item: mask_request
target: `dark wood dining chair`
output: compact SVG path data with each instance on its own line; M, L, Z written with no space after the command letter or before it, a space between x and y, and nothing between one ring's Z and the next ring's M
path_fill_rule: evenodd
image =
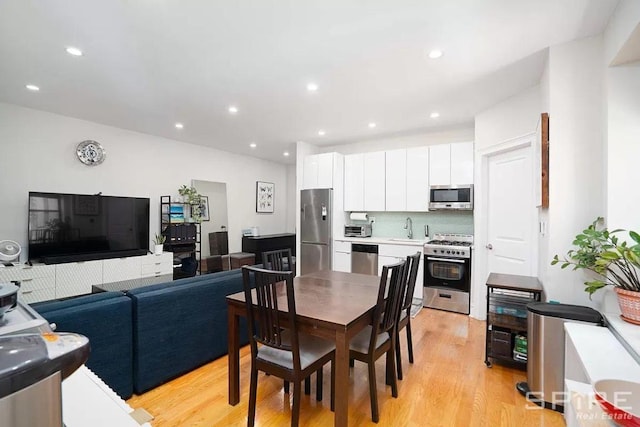
M414 362L412 342L411 325L411 310L413 297L417 276L419 264L422 257L422 252L417 252L416 254L408 256L406 261L407 265L407 277L405 289L396 329L396 354L397 376L399 380L403 379L401 355L400 342L400 331L406 327L408 354L410 363Z
M377 302L374 312L372 323L351 339L350 346L350 358L364 362L368 364L371 411L372 419L376 424L379 420L379 416L376 383L375 361L386 353L386 383L391 385L393 398L398 397L395 363L394 358L396 343L396 333L395 328L402 300L404 283L406 279L406 260L395 264L383 266L382 274L378 291Z
M295 268L292 257L291 250L287 248L288 249L282 249L270 251L266 251L262 253L262 260L264 268L276 271L293 271L295 276Z
M293 272L281 272L262 269L255 267L243 266L243 283L247 312L251 352L251 373L248 418L248 426L254 426L256 407L258 371L262 371L293 383L293 403L291 425L297 427L299 420L302 381L327 363L331 361L331 409L334 410L334 392L335 376L333 366L335 355L335 346L332 342L302 333L298 333L293 282ZM286 306L279 306L278 295L286 294ZM254 283L256 290L251 290Z
M287 249L282 249L262 252L262 260L264 268L276 271L291 271L295 274L295 267L290 249L286 248ZM323 369L321 366L317 373L316 380L316 400L321 402L322 398ZM305 379L305 394L309 395L311 390L311 379L309 377ZM286 380L284 384L284 389L286 393L289 393L289 384Z

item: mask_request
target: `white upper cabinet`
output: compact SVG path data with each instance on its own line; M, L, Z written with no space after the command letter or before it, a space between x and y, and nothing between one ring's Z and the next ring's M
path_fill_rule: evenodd
M359 211L364 210L364 154L344 155L344 211Z
M406 211L427 211L429 199L429 147L417 147L406 149ZM388 204L386 210L390 210Z
M405 211L407 207L407 184L408 180L407 159L407 149L399 149L401 150L385 151L386 163L385 167L386 169L386 211Z
M429 185L452 185L473 184L473 142L467 143L459 143L435 145L430 147L429 158Z
M334 186L333 180L334 176L334 165L336 153L331 152L329 153L325 153L307 156L304 158L303 171L303 180L302 189L325 188L333 188Z
M385 211L385 152L364 153L364 210L369 211Z
M474 160L473 142L466 142L464 143L455 143L451 144L451 185L473 184Z
M451 181L450 170L451 172L451 155L450 144L443 144L441 145L434 145L429 147L429 181L430 185L449 185Z

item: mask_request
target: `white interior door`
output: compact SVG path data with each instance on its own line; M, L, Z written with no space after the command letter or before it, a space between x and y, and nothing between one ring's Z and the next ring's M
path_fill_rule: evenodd
M536 275L536 263L535 258L537 241L535 240L536 214L534 195L531 147L529 146L492 155L488 158L487 233L488 272L524 275Z

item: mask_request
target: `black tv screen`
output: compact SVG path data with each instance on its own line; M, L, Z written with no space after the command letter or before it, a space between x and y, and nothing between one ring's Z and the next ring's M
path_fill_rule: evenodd
M149 199L145 198L30 192L29 197L28 244L29 260L50 264L97 259L144 255L149 251Z

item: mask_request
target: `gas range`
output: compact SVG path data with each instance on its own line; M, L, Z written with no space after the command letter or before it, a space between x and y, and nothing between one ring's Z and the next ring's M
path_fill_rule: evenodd
M473 244L473 235L440 233L435 233L433 239L424 244L423 249L423 253L427 255L446 256L456 258L471 258L471 247Z

